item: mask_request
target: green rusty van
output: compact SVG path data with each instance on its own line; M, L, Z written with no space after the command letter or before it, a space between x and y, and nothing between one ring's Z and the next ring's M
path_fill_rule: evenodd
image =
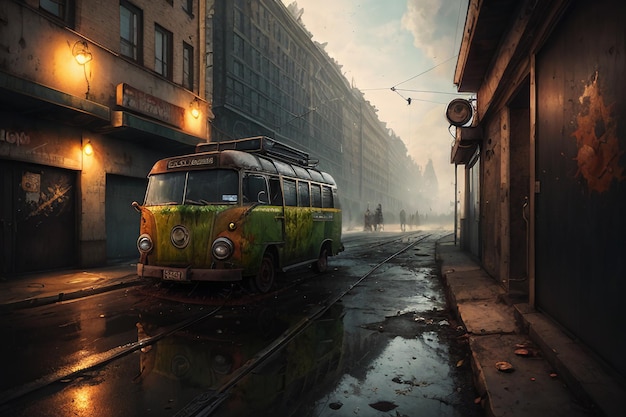
M336 255L344 249L341 241L342 217L336 184L332 176L319 170L306 153L266 137L254 137L224 142L211 142L198 145L194 154L172 157L158 161L150 171L144 204L132 203L141 214L140 234L136 244L141 255L136 269L139 276L179 282L210 281L245 281L254 291L269 292L274 284L276 272L308 264L320 273L328 269L328 257Z

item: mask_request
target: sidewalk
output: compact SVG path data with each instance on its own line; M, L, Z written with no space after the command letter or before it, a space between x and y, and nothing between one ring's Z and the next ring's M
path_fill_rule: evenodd
M136 274L136 264L128 262L92 269L80 269L38 273L10 278L0 278L0 311L38 306L92 295L118 288L139 284L139 279Z
M437 255L450 303L467 329L472 356L475 383L482 400L487 416L518 416L522 417L555 416L593 416L626 417L626 391L602 364L585 351L583 347L570 338L548 318L535 310L527 304L513 304L508 302L504 289L480 267L478 263L455 245L452 234L437 242ZM496 368L497 362L508 362L514 367L512 372L503 372Z

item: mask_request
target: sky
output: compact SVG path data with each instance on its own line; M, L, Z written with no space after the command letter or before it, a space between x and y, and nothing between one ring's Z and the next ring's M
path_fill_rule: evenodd
M467 0L296 0L298 8L303 9L302 22L317 43L326 43L325 51L341 65L343 74L353 85L364 93L365 97L378 111L379 118L403 140L410 156L423 169L431 158L438 179L440 207L432 207L435 212L448 212L454 197L454 165L450 164L450 154L453 141L445 115L447 104L455 98L469 96L457 93L453 80L467 9ZM287 6L294 0L281 0Z

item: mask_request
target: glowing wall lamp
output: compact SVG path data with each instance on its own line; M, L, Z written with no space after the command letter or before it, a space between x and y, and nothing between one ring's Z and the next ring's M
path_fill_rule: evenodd
M197 119L199 117L200 113L199 106L199 102L198 98L194 98L194 99L191 103L190 101L191 114L193 117Z
M89 51L87 42L83 40L78 40L74 45L72 49L72 53L78 64L83 65L91 61L93 57L90 51Z
M93 151L93 147L90 142L91 141L87 141L83 148L83 151L85 155L89 156L93 155L94 149Z

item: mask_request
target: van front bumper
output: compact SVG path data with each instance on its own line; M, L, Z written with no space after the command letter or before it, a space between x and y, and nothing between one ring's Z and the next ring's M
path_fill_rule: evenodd
M242 275L243 269L215 269L181 268L156 266L137 263L137 275L141 277L146 277L155 278L167 281L178 281L182 282L203 281L229 282L242 280Z

